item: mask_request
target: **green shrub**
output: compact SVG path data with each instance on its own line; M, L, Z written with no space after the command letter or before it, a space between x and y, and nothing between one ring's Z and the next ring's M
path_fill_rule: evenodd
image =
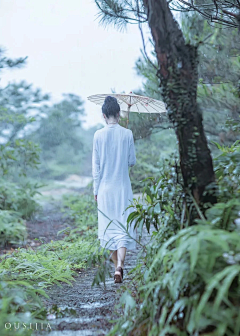
M63 207L62 211L67 213L67 216L72 219L77 227L81 229L82 233L86 232L91 229L96 234L98 225L97 204L93 196L91 186L89 186L84 194L76 195L63 195Z
M26 281L0 281L0 324L1 336L28 336L32 334L32 330L28 328L31 322L33 327L35 323L43 323L44 320L46 324L48 323L45 321L46 315L46 310L43 305L39 296L42 295L48 297L44 291L40 289L35 289L31 284ZM25 324L26 328L22 325Z
M5 255L0 256L0 271L2 283L0 283L0 328L4 336L13 335L31 335L31 330L26 331L25 329L6 331L4 327L5 322L16 323L23 321L25 324L32 322L44 322L46 313L38 295L45 295L43 289L54 284L60 285L62 281L71 285L77 270L87 267L89 260L96 262L99 260L102 250L98 251L99 243L97 239L97 212L96 203L93 198L90 198L90 194L86 194L75 197L71 195L64 197L65 206L61 209L68 217L74 221L69 227L58 232L59 233L64 231L66 235L62 240L54 241L47 243L41 238L43 244L34 249L30 247L26 248L20 248ZM14 214L23 222L18 212L2 210L1 213L9 213L9 216ZM7 229L11 218L6 218L6 225Z
M129 208L134 208L128 219L128 225L132 225L133 221L135 227L138 226L142 230L143 226L146 226L148 233L151 225L158 231L161 228L166 227L169 232L170 229L169 235L171 235L180 228L179 224L184 193L181 184L179 182L180 177L176 172L180 169L176 165L175 158L166 159L161 168L159 169L158 178L152 177L145 179L146 185L143 189L143 197L146 201L143 205L141 201L134 199Z
M19 212L20 216L24 219L28 219L41 208L39 204L34 200L34 196L39 193L38 188L40 187L37 183L33 184L29 182L21 185L17 185L16 183L10 182L6 180L0 180L0 210L13 210Z
M213 228L208 225L198 225L183 229L162 244L153 260L146 268L138 288L137 296L133 291L131 296L135 296L134 302L138 301L138 308L127 312L125 319L118 323L119 334L124 335L174 335L206 335L211 332L215 335L231 335L238 336L240 331L240 293L239 288L240 266L240 247L239 232L228 232L224 230Z
M184 195L181 186L175 179L168 180L172 167L168 167L159 180L150 179L151 185L145 190L146 196L146 204L142 205L137 202L133 205L135 212L129 216L128 222L141 227L145 225L150 233L150 226L155 228L151 236L151 240L144 248L145 256L130 273L133 280L121 290L125 290L118 306L124 308L123 315L116 323L108 335L133 336L137 335L162 336L198 336L202 335L221 336L239 336L240 332L240 230L235 220L238 216L240 207L239 190L239 146L236 144L229 148L219 146L221 152L215 160L215 168L219 190L218 195L219 202L207 210L204 215L196 205L199 216L195 221L195 225L188 227L188 217L182 200Z
M0 176L8 177L14 175L21 177L22 176L26 177L29 169L37 169L39 164L40 164L39 159L39 154L41 150L38 145L31 141L26 139L20 139L20 138L13 141L9 141L3 144L0 144ZM8 115L6 120L4 115L3 120L6 121L8 120ZM31 122L35 120L32 116L31 118L30 116ZM21 117L16 115L15 118ZM0 116L0 120L2 119Z
M151 136L143 139L138 139L135 143L137 161L134 167L130 168L130 176L132 187L134 193L142 192L142 188L148 185L145 180L147 177L151 176L157 179L159 176L159 171L161 168L172 155L177 152L176 149L176 136L172 128L166 130L161 130L161 132L153 133L152 132Z
M20 242L24 242L27 236L25 221L23 220L18 212L11 210L0 210L0 246L3 246L10 243L13 244L19 244Z
M214 168L216 176L218 181L219 187L219 196L220 200L224 202L229 200L234 197L235 198L240 198L240 164L239 166L240 158L240 140L234 143L231 147L224 146L220 146L218 143L214 143L220 151L219 155L214 158Z

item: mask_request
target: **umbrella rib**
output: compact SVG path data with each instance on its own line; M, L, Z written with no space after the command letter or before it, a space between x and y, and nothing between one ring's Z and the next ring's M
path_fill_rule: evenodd
M138 99L138 103L142 106L143 106L143 102L142 104L141 99ZM137 104L136 105L137 107ZM144 107L145 109L145 106Z
M147 98L147 100L148 104L152 104L151 103L155 105L164 105L164 103L160 101L158 101L155 99L151 98Z
M151 100L153 101L151 103L158 106L164 106L165 108L165 104L164 103L159 101L159 102L155 100Z
M144 106L144 104L141 101L139 102L148 111L148 108L146 107L146 105ZM152 107L156 111L157 111L154 107ZM146 103L145 103L146 104ZM150 113L150 112L149 113Z
M136 108L137 108L139 113L140 113L139 109L137 104L136 103Z
M152 103L152 108L156 110L156 111L160 109L162 109L160 110L164 109L166 113L166 109L165 104L158 105L157 103Z
M128 105L129 103L124 99L121 100Z
M88 98L96 99L107 96L106 94L101 94L97 96L95 95L91 96Z

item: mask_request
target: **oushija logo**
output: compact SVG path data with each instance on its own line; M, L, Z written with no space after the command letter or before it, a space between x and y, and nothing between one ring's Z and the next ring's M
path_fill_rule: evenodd
M51 327L49 323L43 324L45 323L20 323L16 322L12 323L9 322L5 323L5 329L10 330L28 329L29 330L51 330Z

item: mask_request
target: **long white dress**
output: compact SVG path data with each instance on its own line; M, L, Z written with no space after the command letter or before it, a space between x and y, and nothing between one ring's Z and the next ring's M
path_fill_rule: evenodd
M93 140L92 166L93 184L93 194L97 195L98 215L98 239L100 239L100 245L110 250L116 250L122 247L132 250L136 248L136 230L132 224L127 231L127 219L133 208L124 211L131 203L133 195L130 178L129 177L128 167L135 165L136 159L134 143L132 131L121 126L118 124L108 124L103 128L95 132Z

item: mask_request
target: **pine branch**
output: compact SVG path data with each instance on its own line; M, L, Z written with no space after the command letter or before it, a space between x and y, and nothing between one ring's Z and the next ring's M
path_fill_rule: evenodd
M100 11L97 16L100 17L100 23L105 24L112 24L116 27L121 29L126 27L127 23L135 24L147 22L147 18L144 16L144 12L140 11L139 16L140 17L136 17L136 11L134 7L126 0L121 1L111 0L95 0L95 2Z

